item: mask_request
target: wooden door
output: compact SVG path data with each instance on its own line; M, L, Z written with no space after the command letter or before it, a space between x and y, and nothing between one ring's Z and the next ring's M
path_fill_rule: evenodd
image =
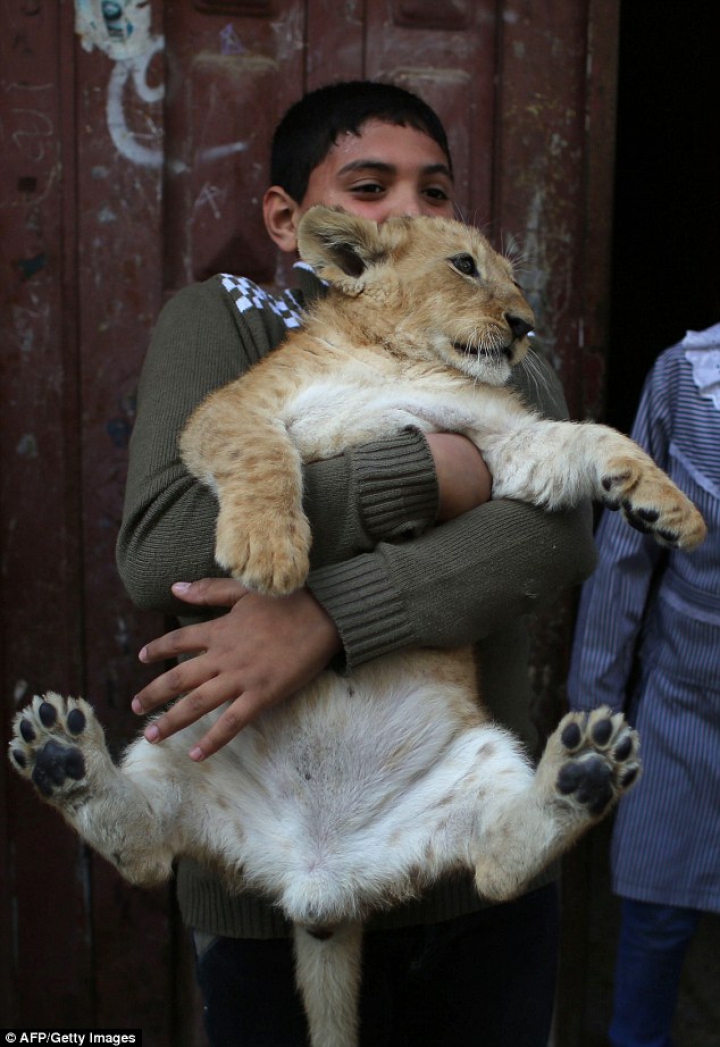
M143 641L165 630L163 619L134 610L118 581L114 555L138 375L154 319L167 296L186 283L229 268L266 283L286 280L286 272L264 235L258 207L266 183L269 136L281 113L307 89L337 79L375 77L414 89L436 108L450 131L462 214L504 245L520 251L541 334L564 379L572 411L579 416L597 405L603 372L614 101L617 0L455 0L444 5L433 0L160 0L76 1L3 0L4 32L0 40L2 425L2 685L5 730L17 704L50 687L91 698L117 749L137 730L128 701L146 678L135 657ZM188 949L170 889L148 892L129 888L3 767L0 881L1 1024L67 1028L143 1028L146 1047L201 1043ZM536 673L539 719L555 717L569 639L569 610L566 604L539 623Z

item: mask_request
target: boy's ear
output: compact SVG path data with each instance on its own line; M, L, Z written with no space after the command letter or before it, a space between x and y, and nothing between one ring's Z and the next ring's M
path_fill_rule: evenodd
M268 234L274 242L283 252L294 253L297 249L297 228L300 218L300 207L281 186L271 186L265 193L263 199L263 217Z
M317 205L310 208L301 218L297 232L298 249L301 259L311 265L319 276L340 287L347 294L359 294L364 285L364 274L368 268L386 260L398 237L393 234L387 224L380 226L375 222L338 209Z

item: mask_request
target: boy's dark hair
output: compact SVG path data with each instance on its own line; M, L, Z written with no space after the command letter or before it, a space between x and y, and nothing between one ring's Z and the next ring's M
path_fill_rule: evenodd
M288 110L278 125L273 137L270 174L271 184L281 186L298 204L304 198L312 171L323 161L340 135L346 133L359 134L363 124L372 119L399 126L409 126L426 134L438 144L446 156L452 172L452 163L446 134L442 123L432 108L414 94L394 85L370 81L348 81L324 86L304 96Z

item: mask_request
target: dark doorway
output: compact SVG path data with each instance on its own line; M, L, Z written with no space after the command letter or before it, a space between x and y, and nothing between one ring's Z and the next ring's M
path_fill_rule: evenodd
M615 207L606 418L609 423L626 431L632 423L644 377L661 350L679 340L688 329L700 330L720 321L720 185L717 162L720 85L716 8L703 0L691 0L681 5L655 0L626 0L621 7Z

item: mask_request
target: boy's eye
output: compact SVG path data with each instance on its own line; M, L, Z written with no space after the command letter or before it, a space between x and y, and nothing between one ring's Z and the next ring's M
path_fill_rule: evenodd
M464 275L475 277L479 275L474 258L468 254L460 254L449 259L450 262L457 271Z
M385 187L381 183L366 182L351 187L351 192L360 195L379 195L385 191Z
M429 187L424 190L425 195L438 202L445 202L450 200L450 196L445 190L440 187Z

